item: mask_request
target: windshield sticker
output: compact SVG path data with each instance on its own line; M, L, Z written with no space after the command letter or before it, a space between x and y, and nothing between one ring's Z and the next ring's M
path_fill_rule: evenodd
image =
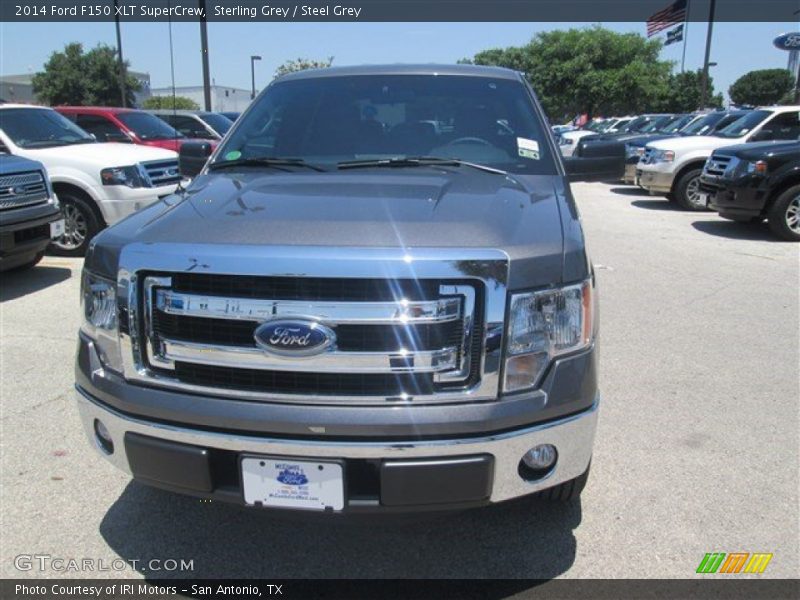
M236 160L240 158L241 156L241 152L237 150L236 150L228 152L225 156L225 160Z
M538 142L530 139L518 137L517 140L519 156L534 160L540 160L540 150Z

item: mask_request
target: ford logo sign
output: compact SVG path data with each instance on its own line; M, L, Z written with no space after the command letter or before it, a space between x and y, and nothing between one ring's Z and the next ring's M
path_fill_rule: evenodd
M800 50L800 32L795 32L791 33L786 33L777 37L773 42L776 48L789 51Z
M265 322L255 329L254 336L256 345L267 353L286 357L297 356L311 356L319 354L329 349L335 344L336 336L332 329L316 321L309 319L295 318L297 319L276 319Z

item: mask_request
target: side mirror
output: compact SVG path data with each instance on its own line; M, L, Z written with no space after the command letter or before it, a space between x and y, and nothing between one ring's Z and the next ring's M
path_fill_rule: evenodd
M208 142L198 142L188 141L181 144L179 151L179 168L181 175L188 178L192 178L199 174L203 169L208 158L212 152L212 145Z
M617 181L623 179L625 171L625 160L624 156L578 157L566 157L563 159L568 179L573 182L581 181L586 182L609 181Z

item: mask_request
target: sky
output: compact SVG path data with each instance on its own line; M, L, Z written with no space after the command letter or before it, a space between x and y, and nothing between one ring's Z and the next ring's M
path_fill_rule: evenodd
M251 89L250 55L260 55L262 60L256 63L256 88L260 89L271 80L277 67L287 60L300 57L318 59L334 56L334 65L390 63L452 63L486 49L526 44L537 32L572 27L589 27L589 23L227 23L208 23L211 79L219 85ZM87 49L101 43L116 46L114 22L104 23L0 23L0 76L39 71L52 52L60 50L69 42L81 41ZM725 92L739 76L754 69L787 67L788 53L775 48L771 41L779 34L800 29L798 22L787 21L782 23L715 23L711 59L719 65L712 68L716 91ZM168 23L122 23L123 54L133 70L149 72L152 88L171 86ZM173 31L175 86L202 85L199 25L195 23L174 23ZM686 70L702 68L707 24L693 21L688 24ZM645 23L602 23L614 31L645 33ZM662 59L676 61L679 71L684 44L676 43L662 50Z

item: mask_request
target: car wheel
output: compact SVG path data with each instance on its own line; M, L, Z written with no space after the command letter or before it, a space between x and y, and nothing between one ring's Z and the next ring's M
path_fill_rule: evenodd
M585 472L577 478L567 481L557 486L539 492L538 498L548 501L561 502L568 502L573 500L579 498L588 480L591 464L590 463Z
M700 190L700 178L702 171L701 169L693 169L682 176L678 182L674 192L675 200L679 206L687 210L696 211L709 211L708 207L701 201Z
M783 192L776 200L770 209L768 215L768 221L770 229L777 235L782 238L791 241L800 241L800 185L796 185Z
M52 253L63 256L83 256L91 239L101 230L100 220L90 203L78 196L60 195L59 197L65 220L65 231L64 235L51 243Z
M667 193L665 196L668 201L674 203L675 201L675 195L672 193Z

